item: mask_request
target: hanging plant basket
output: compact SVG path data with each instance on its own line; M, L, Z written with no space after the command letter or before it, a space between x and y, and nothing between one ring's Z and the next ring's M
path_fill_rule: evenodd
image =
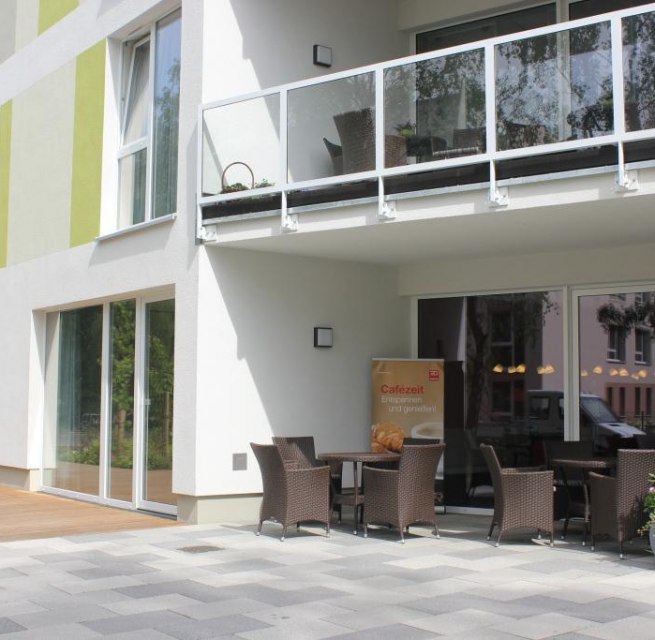
M222 194L243 191L253 189L255 185L254 173L248 164L240 161L236 161L227 165L223 171L221 177ZM246 168L250 175L250 187L241 182L238 182L230 184L226 184L226 175L228 170L236 165L240 165Z

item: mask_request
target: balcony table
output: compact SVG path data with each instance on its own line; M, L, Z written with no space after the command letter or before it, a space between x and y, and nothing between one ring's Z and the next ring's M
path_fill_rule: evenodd
M353 492L352 496L343 496L341 504L352 505L354 509L354 535L358 534L358 522L357 513L358 507L364 504L364 495L360 494L359 485L359 464L376 463L396 462L400 460L400 454L391 452L385 453L379 453L368 451L364 452L331 452L319 454L317 458L322 461L327 462L351 462L353 465Z

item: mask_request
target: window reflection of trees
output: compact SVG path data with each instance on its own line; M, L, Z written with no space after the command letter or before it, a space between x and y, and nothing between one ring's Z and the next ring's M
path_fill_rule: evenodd
M612 103L611 46L609 22L604 22L565 31L501 44L496 47L496 107L498 123L499 149L507 149L580 137L592 137L613 131ZM514 138L513 125L532 128L523 130L522 135Z
M653 70L653 59L655 55L655 13L652 12L628 17L623 20L623 54L626 130L632 131L655 127L655 74Z

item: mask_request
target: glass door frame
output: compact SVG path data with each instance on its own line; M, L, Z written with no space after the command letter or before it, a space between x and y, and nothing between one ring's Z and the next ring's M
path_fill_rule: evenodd
M579 314L581 298L592 296L631 294L640 293L645 291L655 293L655 281L635 281L626 284L614 285L580 286L570 287L570 310L571 342L569 366L571 397L567 399L565 393L565 399L572 418L571 423L572 431L570 439L578 439L580 431L579 411L577 410L580 394L580 322Z
M101 448L99 459L99 490L97 495L60 488L44 484L46 458L45 446L41 456L41 472L40 489L44 492L125 509L140 510L175 516L178 506L145 500L143 496L144 478L147 471L144 458L146 430L145 368L146 358L146 305L150 303L176 299L173 290L149 295L134 295L107 300L101 303L103 307L100 408L101 415L99 436ZM111 449L111 318L111 304L126 300L135 300L135 339L133 435L132 496L130 501L110 497ZM43 425L44 445L49 436L45 437L48 420L56 419L56 387L52 383L53 372L58 368L59 362L47 361L44 382L47 391ZM99 305L90 303L66 307L47 313L46 317L52 313L54 319L45 323L48 340L58 343L61 325L61 314L65 311ZM59 346L51 350L59 357Z
M135 419L133 500L137 509L172 515L177 515L177 506L164 503L153 502L145 498L146 476L148 470L145 458L146 451L147 425L146 415L148 408L148 400L146 396L146 364L148 360L146 332L147 328L146 324L147 318L146 308L148 304L170 300L175 300L174 295L158 295L144 296L137 299L136 328L136 339L135 392Z

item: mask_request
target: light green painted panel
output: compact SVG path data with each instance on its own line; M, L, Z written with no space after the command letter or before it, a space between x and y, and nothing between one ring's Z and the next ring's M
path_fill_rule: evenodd
M100 227L100 213L104 101L105 61L106 45L104 40L77 57L76 67L75 115L74 128L70 234L70 245L75 246L89 242L99 235Z
M11 182L9 204L7 266L13 265L42 256L68 249L70 244L71 197L75 100L76 60L72 60L44 77L14 98L12 108Z
M7 263L8 228L9 206L10 168L12 102L8 102L0 107L0 268L5 267Z
M78 0L39 0L39 13L38 30L39 34L45 31L78 7Z

